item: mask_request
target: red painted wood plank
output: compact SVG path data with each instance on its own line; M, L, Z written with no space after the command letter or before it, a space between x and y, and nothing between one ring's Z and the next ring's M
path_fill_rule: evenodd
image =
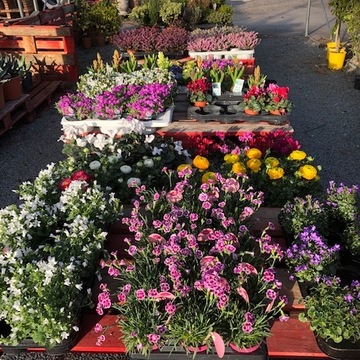
M268 338L267 341L268 350L270 357L296 358L298 359L303 358L326 359L330 358L320 350L317 344L313 332L309 329L309 324L300 322L296 319L290 318L288 322L282 323L279 321L275 321L272 327L271 331L273 335Z
M117 315L107 315L101 316L93 314L85 314L81 323L79 339L78 343L72 348L71 352L80 352L103 353L125 353L126 349L121 339L121 333L119 328L116 324ZM105 336L105 340L101 346L96 345L97 339L101 334L94 331L94 327L97 323L101 324L104 329L106 329Z

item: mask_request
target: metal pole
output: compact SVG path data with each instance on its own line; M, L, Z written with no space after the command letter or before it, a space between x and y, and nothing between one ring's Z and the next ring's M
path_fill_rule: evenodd
M17 4L19 9L20 15L22 17L24 17L24 13L22 4L21 0L17 0Z
M307 11L306 17L305 32L305 37L308 37L309 33L309 28L310 16L311 4L311 0L308 0Z

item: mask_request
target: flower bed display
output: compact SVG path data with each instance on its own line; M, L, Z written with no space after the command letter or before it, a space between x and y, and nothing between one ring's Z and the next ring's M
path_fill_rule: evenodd
M191 57L195 58L199 56L204 59L212 58L219 59L223 58L227 59L235 57L239 59L247 59L254 58L254 49L260 42L257 32L251 31L247 31L243 28L234 26L224 26L207 29L196 29L190 33L187 48Z
M159 127L166 126L171 122L174 108L173 101L176 88L175 76L169 71L170 61L161 54L158 59L162 60L163 67L146 68L138 69L137 61L133 58L121 63L121 57L115 51L112 66L104 63L99 55L92 68L85 74L81 76L77 85L77 92L62 96L56 105L59 112L63 115L62 124L67 132L71 125L76 128L78 132L101 131L109 135L118 134L119 136L132 130L150 132Z

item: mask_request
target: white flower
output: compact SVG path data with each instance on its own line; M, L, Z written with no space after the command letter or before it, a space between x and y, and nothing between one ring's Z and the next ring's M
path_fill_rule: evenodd
M154 166L154 162L153 159L145 159L144 162L145 167L152 168Z
M89 164L90 169L93 170L98 170L101 166L101 165L100 161L95 160L93 161Z
M163 149L155 147L154 147L152 151L152 155L161 155L161 154L163 151Z
M141 185L141 181L140 179L135 177L132 177L128 179L127 184L130 187L136 187Z
M151 134L149 135L145 135L145 139L144 141L145 143L149 143L153 142L154 138L155 140L155 135Z
M120 171L124 174L129 174L132 170L132 168L131 167L127 165L124 165L120 167Z

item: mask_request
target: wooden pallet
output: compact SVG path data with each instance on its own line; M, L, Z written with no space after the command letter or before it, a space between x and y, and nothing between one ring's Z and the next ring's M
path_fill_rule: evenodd
M60 89L62 89L63 83L62 81L41 81L34 84L30 92L29 91L30 98L29 117L35 118L41 108L44 104L48 106L52 105L53 95Z
M76 53L73 30L71 22L74 4L65 5L49 10L42 11L32 16L0 22L0 49L2 52L11 53L15 55L22 55L28 62L32 60L32 71L40 74L43 80L59 80L75 82L78 80L78 70Z
M13 127L15 123L21 120L28 123L33 122L41 110L42 106L45 105L51 106L52 102L52 98L55 92L62 88L62 81L44 81L40 82L36 82L28 94L24 94L17 100L5 102L5 108L0 111L0 135L1 135Z
M13 127L15 123L16 123L23 118L29 113L30 107L30 95L24 93L18 100L10 101L6 102L5 107L0 112L0 135L1 135Z

